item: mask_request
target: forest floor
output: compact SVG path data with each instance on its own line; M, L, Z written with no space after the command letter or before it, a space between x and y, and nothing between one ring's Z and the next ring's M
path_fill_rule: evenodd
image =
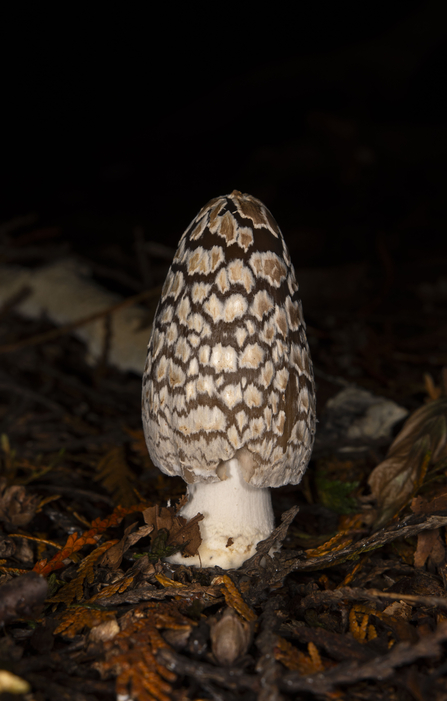
M174 509L186 489L181 479L164 476L151 463L144 443L140 414L140 377L112 367L108 360L113 341L108 320L114 313L104 315L104 349L96 363L88 363L85 345L63 328L57 328L45 318L26 319L17 312L20 295L2 305L0 333L0 413L1 435L0 512L0 617L5 625L0 643L0 689L7 698L19 692L27 701L121 699L214 699L223 701L285 698L439 700L447 698L447 575L446 548L447 504L447 378L446 297L433 260L433 282L428 284L426 259L389 270L374 296L352 308L310 310L308 330L316 376L319 420L323 427L327 402L345 387L356 387L393 401L408 411L404 440L393 447L385 469L376 471L375 483L367 482L373 470L383 463L404 419L386 436L351 446L340 436L319 445L301 484L272 491L277 530L238 571L168 565L162 557L189 542L193 550L198 537L198 522L182 523ZM281 547L272 560L268 554L273 544ZM9 251L17 250L17 241L9 240ZM335 271L328 269L328 286Z

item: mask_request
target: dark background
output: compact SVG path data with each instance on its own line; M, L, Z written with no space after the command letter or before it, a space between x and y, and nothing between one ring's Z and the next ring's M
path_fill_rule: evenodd
M430 261L417 272L418 282L436 280L446 259L445 210L447 140L445 82L447 60L445 6L443 1L421 2L407 0L390 2L269 4L264 10L235 5L201 7L190 5L110 10L98 17L84 8L30 8L12 23L3 22L3 110L0 221L36 212L39 227L59 227L58 234L78 252L100 260L112 261L111 246L125 254L134 255L134 227L143 226L145 239L175 246L186 225L209 198L238 189L260 197L270 208L283 230L297 269L365 262L368 284L360 304L369 304L388 275L388 287L401 284L395 273L402 265ZM154 285L166 272L163 263L153 278Z

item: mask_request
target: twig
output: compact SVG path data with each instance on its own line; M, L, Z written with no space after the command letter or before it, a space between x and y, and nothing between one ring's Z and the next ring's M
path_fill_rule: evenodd
M438 514L432 514L421 519L420 515L413 515L392 524L388 527L337 552L331 552L316 558L310 558L306 560L298 558L287 559L287 552L281 553L277 557L285 563L278 570L277 578L280 582L286 575L293 571L308 571L319 570L337 565L349 560L355 560L363 554L379 548L397 539L413 536L425 530L432 530L447 525L447 515L443 512Z
M421 606L447 608L447 597L428 596L388 592L384 592L377 589L365 589L357 587L341 587L340 589L332 590L318 591L307 596L302 599L300 605L300 610L304 611L309 608L326 604L338 605L342 601L376 601L381 598L398 601L407 601L412 604Z
M273 548L278 549L286 537L289 527L299 510L299 507L295 506L282 514L281 519L281 524L272 532L270 536L256 545L256 553L244 563L240 571L248 575L262 571L261 564L262 559L266 557ZM273 569L275 567L272 562Z
M128 307L132 306L144 300L159 296L163 286L159 286L150 290L146 290L100 311L83 318L47 332L30 337L17 342L0 346L0 353L7 353L14 352L23 348L37 345L54 340L84 325Z
M394 676L397 667L410 664L421 658L437 657L442 651L441 645L447 638L447 624L440 624L433 634L425 636L413 646L407 642L398 643L388 654L374 658L370 661L360 665L356 662L339 665L322 673L309 676L302 676L295 672L288 672L282 678L281 688L290 693L301 691L306 691L318 695L325 695L331 692L338 685L354 684L362 680L371 679L382 681Z
M159 650L157 656L157 660L171 671L188 676L199 682L205 681L212 681L229 689L249 689L255 691L259 691L259 682L257 677L245 673L242 669L236 668L226 670L207 663L195 661L175 653L170 650L164 648Z
M281 669L279 663L276 661L274 651L277 644L278 637L276 633L280 623L277 612L283 608L285 604L284 597L280 596L269 597L261 618L261 631L255 640L255 644L260 653L260 657L257 662L256 667L256 671L261 679L260 690L258 696L259 701L280 701L281 697L278 688L281 676Z

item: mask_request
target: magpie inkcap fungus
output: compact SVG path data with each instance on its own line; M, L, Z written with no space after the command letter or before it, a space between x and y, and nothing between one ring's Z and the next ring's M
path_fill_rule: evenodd
M202 542L197 555L189 558L176 553L169 561L204 567L238 568L256 552L256 544L271 534L274 524L269 488L299 483L309 461L315 433L315 393L312 367L294 269L283 236L271 213L258 199L238 191L209 201L185 231L166 279L154 320L143 379L142 414L146 441L152 462L168 475L180 475L187 484L188 501L179 514L189 519L201 512L205 518L200 523Z

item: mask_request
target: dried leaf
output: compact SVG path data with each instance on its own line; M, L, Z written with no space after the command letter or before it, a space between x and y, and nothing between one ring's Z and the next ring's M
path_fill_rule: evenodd
M308 660L305 655L284 638L278 637L274 653L276 661L279 661L290 670L297 671L301 674L306 674L307 670Z
M371 623L368 627L368 641L373 640L378 637L377 634L377 632L375 628Z
M417 642L418 638L418 635L414 627L402 617L398 615L393 615L377 611L373 614L388 628L389 628L397 642L406 641L413 643Z
M385 608L383 612L386 615L396 617L400 617L407 621L411 619L412 610L412 606L411 606L403 601L395 601Z
M368 481L378 505L378 514L374 528L380 528L401 510L417 492L424 479L429 463L434 464L447 458L447 398L440 398L420 408L410 416L389 449L386 459L373 470Z
M45 505L52 502L60 499L62 495L56 494L54 495L50 495L46 497L40 499L37 506L36 513L40 513Z
M430 458L430 440L427 435L414 442L410 451L403 454L392 452L392 445L387 458L374 469L367 481L378 504L378 513L373 526L376 530L382 527L387 523L403 509L417 492L425 476Z
M389 454L405 453L408 454L415 441L426 435L430 437L430 449L433 461L436 461L447 457L447 447L446 443L447 439L446 419L447 411L447 398L444 397L419 408L408 418L403 427L390 448Z
M137 543L140 539L152 533L153 527L148 525L140 527L135 533L131 532L136 528L137 524L133 523L128 526L125 530L123 538L110 548L105 554L101 562L102 566L115 570L120 567L124 553L131 547Z
M352 582L359 572L363 567L365 563L369 558L369 554L367 554L357 562L352 569L348 572L343 580L337 587L338 588L342 587L347 586Z
M203 518L202 514L197 514L194 518L188 521L184 517L176 515L176 510L172 507L160 507L157 505L145 509L143 516L146 524L153 526L153 531L151 535L151 540L152 546L149 558L153 561L166 557L180 551L186 557L195 555L202 541L200 533L199 523Z
M437 530L427 531L418 534L418 539L416 551L414 557L414 566L421 569L425 564L429 557L435 566L440 566L445 560L445 548L438 528Z
M364 517L362 513L354 513L356 514L342 515L339 517L338 526L339 531L342 531L346 533L350 531L357 530L361 527L364 521Z
M418 638L416 631L406 620L399 616L396 616L382 612L377 608L378 600L372 603L375 608L361 604L356 604L352 607L349 618L350 622L350 631L359 642L365 642L371 639L370 635L377 637L376 629L370 630L372 626L369 623L369 617L372 616L380 620L393 634L396 641L405 641L416 642Z

